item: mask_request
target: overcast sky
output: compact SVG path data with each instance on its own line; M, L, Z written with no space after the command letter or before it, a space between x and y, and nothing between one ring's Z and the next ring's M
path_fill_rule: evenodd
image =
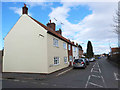
M86 49L88 40L90 40L91 41L93 45L93 49L95 54L106 53L108 53L110 49L109 46L113 47L117 47L118 42L117 39L117 34L114 33L114 28L111 26L114 24L113 19L113 15L114 17L117 9L117 2L64 2L64 0L60 0L60 2L33 2L26 2L27 5L29 9L29 15L36 19L42 23L46 25L46 24L51 18L52 22L55 22L57 26L56 30L57 29L60 28L62 29L62 33L64 37L68 38L72 41L77 42L83 47L85 53L86 51ZM6 2L2 3L2 29L3 39L17 21L21 15L21 7L23 7L24 2L15 2L7 3L9 2ZM1 48L3 47L2 45Z

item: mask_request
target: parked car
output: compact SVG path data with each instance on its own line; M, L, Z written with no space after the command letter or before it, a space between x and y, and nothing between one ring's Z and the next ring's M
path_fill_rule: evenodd
M86 62L86 65L89 65L89 59L87 58L85 58Z
M101 57L98 57L98 59L101 59Z
M85 59L81 58L79 59L75 59L73 63L73 68L84 68L85 70L86 66L86 62Z
M81 58L84 59L85 59L86 65L89 65L89 59L84 57Z
M95 58L92 58L88 60L91 62L95 61Z

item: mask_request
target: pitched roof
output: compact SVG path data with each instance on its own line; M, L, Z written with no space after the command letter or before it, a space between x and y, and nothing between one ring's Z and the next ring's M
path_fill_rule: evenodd
M28 14L29 17L41 26L45 29L46 29L48 33L49 33L56 36L57 37L65 41L70 44L74 45L71 41L62 36L53 30L52 30L48 27L36 20L30 16Z

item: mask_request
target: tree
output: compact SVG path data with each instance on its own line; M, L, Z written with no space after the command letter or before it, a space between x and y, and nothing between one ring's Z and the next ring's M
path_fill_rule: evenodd
M87 53L87 58L92 58L94 56L93 49L91 42L92 41L88 41L87 46L87 50L86 55Z

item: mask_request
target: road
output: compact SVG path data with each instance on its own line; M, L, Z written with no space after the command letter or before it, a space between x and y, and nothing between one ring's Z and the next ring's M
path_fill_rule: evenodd
M103 58L94 62L91 62L90 65L88 65L86 69L73 69L68 72L67 72L56 77L45 80L3 80L2 84L3 88L118 88L118 82L120 77L118 71L119 71L117 67L114 65L110 63L105 59L107 58Z

